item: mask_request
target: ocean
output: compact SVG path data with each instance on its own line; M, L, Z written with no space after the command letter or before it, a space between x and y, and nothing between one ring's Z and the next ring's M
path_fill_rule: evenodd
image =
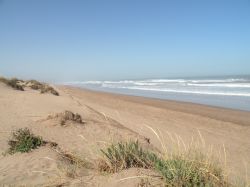
M152 98L165 99L179 101L189 102L208 105L220 107L236 109L250 111L250 76L225 76L223 77L210 77L188 78L170 78L154 79L132 80L106 81L83 81L67 82L63 84L95 90L131 95L148 97Z

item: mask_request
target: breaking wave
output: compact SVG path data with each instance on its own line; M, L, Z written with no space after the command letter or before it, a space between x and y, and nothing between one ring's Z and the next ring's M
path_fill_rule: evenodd
M88 87L89 86L93 86L103 88L135 90L149 91L154 92L165 92L189 94L212 95L238 96L250 97L250 78L227 78L207 79L156 79L134 80L108 81L84 81L68 82L64 84L71 85L84 86Z

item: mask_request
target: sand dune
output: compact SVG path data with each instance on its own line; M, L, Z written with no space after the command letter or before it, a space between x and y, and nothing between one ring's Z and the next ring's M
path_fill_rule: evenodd
M207 147L212 144L216 153L223 155L223 144L226 149L227 155L226 163L229 170L243 176L246 169L250 170L250 112L237 111L192 104L157 100L97 92L62 86L57 87L61 96L54 96L50 94L41 94L33 90L26 89L24 92L14 90L0 83L0 148L2 152L8 149L7 143L12 131L19 128L28 127L35 134L42 136L45 140L56 142L64 151L73 152L93 162L97 161L100 155L99 150L110 142L122 140L137 139L146 147L161 151L161 146L156 137L148 127L149 126L159 132L167 145L171 135L178 136L187 144L191 141L192 137L197 138L201 134ZM29 153L0 156L0 184L20 186L20 185L35 186L54 186L62 184L74 186L137 186L140 179L123 180L119 180L130 176L141 175L148 172L141 169L132 169L115 174L107 176L102 175L94 169L88 169L81 171L81 175L73 179L68 177L64 169L61 168L58 159L58 153L48 146L44 146ZM63 127L55 121L47 119L48 115L65 111L68 110L79 113L82 116L84 123L80 124L70 123Z

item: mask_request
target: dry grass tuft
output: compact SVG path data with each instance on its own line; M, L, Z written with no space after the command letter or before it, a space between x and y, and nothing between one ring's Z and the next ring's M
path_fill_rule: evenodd
M57 119L61 122L60 123L62 126L67 125L65 124L69 121L81 124L83 123L81 115L77 114L79 113L74 113L70 111L67 111L67 110L61 113L58 113L54 115L50 115L46 118L49 119Z
M85 159L81 156L78 156L77 154L69 152L63 151L60 149L55 150L59 153L59 162L58 164L60 169L64 172L67 177L71 178L75 178L81 176L84 171L84 170L93 168L92 164Z

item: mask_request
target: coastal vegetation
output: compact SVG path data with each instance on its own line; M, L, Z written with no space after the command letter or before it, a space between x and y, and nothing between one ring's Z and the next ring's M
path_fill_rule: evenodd
M159 175L153 176L161 180L161 186L177 187L184 186L190 187L197 186L220 186L224 187L229 186L235 186L230 184L220 167L210 160L208 159L206 155L196 152L188 152L188 154L177 154L165 155L161 153L143 148L138 141L119 142L112 144L101 150L102 158L98 162L97 168L101 172L114 173L131 168L142 168L151 170L156 172ZM30 152L30 151L48 143L50 143L51 147L58 153L58 167L70 178L76 178L81 176L81 171L84 169L95 169L94 164L88 161L83 157L77 155L70 152L67 152L58 147L56 143L44 141L41 136L36 136L27 128L19 129L12 133L12 137L8 142L9 148L8 153L13 154L17 152ZM149 181L146 181L147 185L151 186Z
M131 168L142 168L151 169L157 172L162 179L164 186L170 186L175 187L186 186L190 187L197 186L231 186L223 174L223 170L214 163L208 159L205 155L198 153L181 154L173 155L164 155L143 149L139 144L137 140L136 142L130 141L132 142L121 142L114 144L112 144L105 149L101 150L103 157L99 164L99 170L101 171L113 173L126 169Z
M221 166L214 162L206 155L192 148L185 152L174 154L163 153L144 148L139 142L138 140L134 141L123 141L111 144L105 148L100 149L101 155L101 159L98 160L97 167L94 166L94 162L89 162L83 157L73 153L65 151L59 147L57 143L44 141L41 136L35 136L28 128L19 129L13 132L11 138L8 142L9 147L8 152L9 154L13 154L17 152L30 152L30 151L48 143L58 154L58 166L60 170L64 172L67 177L72 178L81 177L81 171L98 168L99 171L103 173L115 173L132 168L139 168L148 169L158 174L154 177L161 181L161 186L178 187L185 186L190 187L197 186L208 187L219 186L223 187L232 186L232 187L237 186L230 183L227 178ZM150 181L141 180L148 186L151 186Z
M25 81L20 79L14 78L9 79L2 77L0 77L0 82L1 82L17 90L24 91L24 88L27 87L28 87L34 90L39 90L41 94L45 93L49 93L54 95L59 96L58 90L57 92L52 86L51 86L45 83L40 82L36 80L31 80Z

